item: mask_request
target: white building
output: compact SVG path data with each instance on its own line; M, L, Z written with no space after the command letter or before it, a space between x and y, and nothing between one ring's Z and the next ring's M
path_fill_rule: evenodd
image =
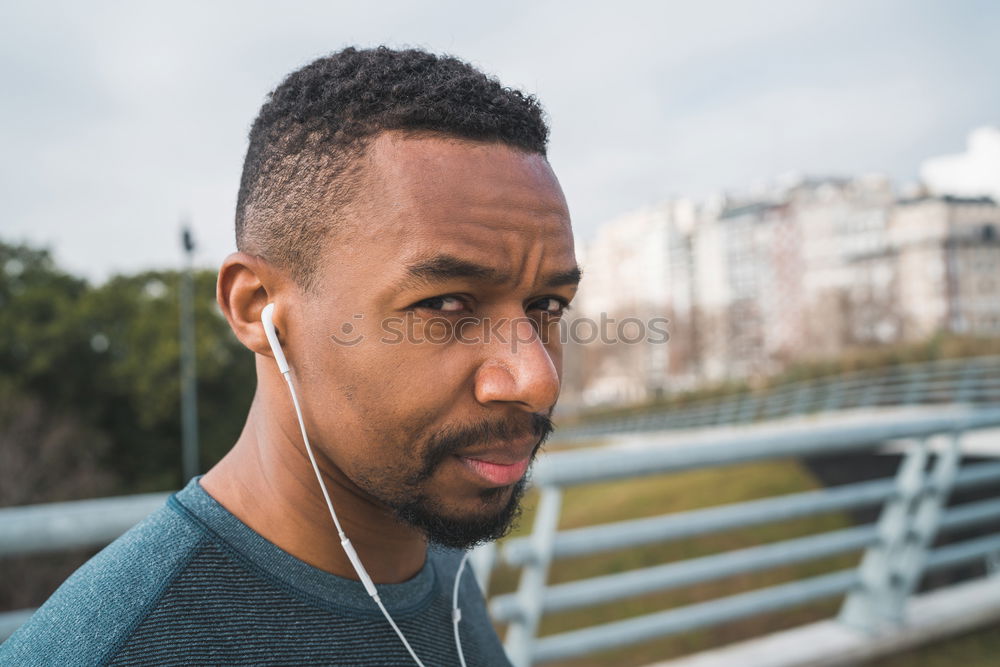
M881 175L872 175L854 179L826 179L803 182L789 193L793 216L801 233L802 279L799 301L803 319L802 342L798 357L830 357L842 351L845 346L857 340L857 332L853 332L852 294L858 286L860 269L863 273L868 270L857 265L860 259L881 256L889 249L889 218L895 196L889 179ZM887 294L888 284L881 269L875 269L871 276L876 277L875 292L865 297L880 302Z
M980 335L996 335L1000 329L1000 208L991 199L944 196L902 201L894 208L892 219L892 243L898 254L899 288L897 303L904 323L902 339L914 341L923 339L939 331Z
M595 343L567 350L574 356L577 405L637 403L665 394L728 380L749 380L779 372L792 361L833 357L854 346L924 340L939 332L1000 336L1000 205L1000 128L982 128L971 134L967 153L927 160L921 170L927 186L920 195L899 201L889 178L879 175L837 179L800 179L741 201L719 197L697 206L689 201L673 201L625 215L607 223L581 253L585 276L572 318L611 323ZM669 318L667 345L620 344L614 323L630 317L646 321L654 317Z
M587 404L634 402L646 400L677 387L668 380L671 358L688 358L674 353L674 326L683 323L684 319L675 317L674 308L689 309L691 304L690 261L687 257L687 241L682 229L691 224L692 206L684 202L668 202L622 216L604 225L580 255L584 276L574 308L573 320L586 319L597 325L598 340L584 340L585 349L574 352L587 369L583 379L582 400ZM652 318L666 318L670 322L660 326L670 333L671 340L649 344L647 326ZM594 329L592 324L570 321L576 339L590 338L580 335ZM622 325L625 318L635 318L632 323ZM683 335L676 344L682 345Z

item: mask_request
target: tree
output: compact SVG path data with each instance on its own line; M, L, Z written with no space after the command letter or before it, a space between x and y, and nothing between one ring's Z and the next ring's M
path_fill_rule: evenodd
M57 268L48 251L0 243L0 305L10 325L0 330L0 381L10 395L39 406L47 421L79 424L80 429L107 443L100 456L100 467L115 479L115 491L122 493L174 488L180 484L180 422L178 290L180 274L174 271L149 271L133 275L119 275L96 287ZM255 385L253 357L235 338L214 302L215 272L203 270L195 274L196 352L198 369L200 432L205 468L221 457L239 435Z

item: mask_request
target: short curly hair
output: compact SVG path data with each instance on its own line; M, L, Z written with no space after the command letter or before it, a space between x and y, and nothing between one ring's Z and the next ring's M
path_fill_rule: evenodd
M500 142L527 152L546 155L548 129L541 106L534 97L512 89L457 58L412 49L397 50L381 47L373 49L347 48L292 72L268 97L252 127L239 190L235 221L237 249L259 256L285 270L302 289L309 291L314 283L319 253L342 211L356 196L361 157L372 139L382 132L396 130L421 134L438 134L479 142Z

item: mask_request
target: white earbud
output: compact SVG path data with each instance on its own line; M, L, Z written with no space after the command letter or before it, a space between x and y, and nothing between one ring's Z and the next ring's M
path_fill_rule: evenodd
M261 318L265 331L265 333L281 373L286 374L290 370L279 341L277 335L273 322L274 303L268 303L263 310L261 314Z

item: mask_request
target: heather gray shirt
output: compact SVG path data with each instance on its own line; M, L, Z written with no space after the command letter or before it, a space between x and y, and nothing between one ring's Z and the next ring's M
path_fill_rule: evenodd
M28 621L0 647L1 665L401 665L414 664L400 641L360 583L332 575L304 563L260 536L209 496L195 479L157 510L78 569ZM406 583L377 586L382 600L425 666L459 665L451 622L452 588L461 553L432 547L422 570ZM483 598L468 567L459 586L462 646L468 666L509 666L487 616Z

